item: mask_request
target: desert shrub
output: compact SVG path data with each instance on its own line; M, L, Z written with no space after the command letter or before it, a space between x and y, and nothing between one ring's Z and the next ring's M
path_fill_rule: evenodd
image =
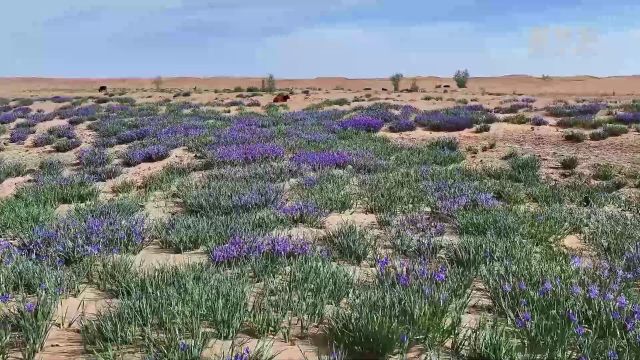
M378 132L384 125L383 121L372 117L364 116L354 116L354 117L340 121L337 125L339 129L346 130L350 130L368 132Z
M34 100L33 99L25 98L21 98L16 100L17 106L21 106L19 107L26 106L30 106L34 104Z
M41 147L49 145L51 145L55 142L56 138L52 135L47 133L42 133L44 134L39 134L33 139L33 143L32 143L34 147Z
M110 101L112 100L107 97L102 97L94 99L94 103L97 104L104 104L109 102Z
M594 115L607 106L605 103L585 103L581 104L574 104L576 105L562 104L549 106L547 109L547 113L551 116L560 117L573 117L590 115Z
M390 123L388 127L389 131L395 133L403 132L412 131L416 129L416 124L412 120L404 119L399 119Z
M396 92L400 90L400 83L403 77L404 76L400 73L396 73L389 78L392 84L394 91Z
M277 89L276 82L274 77L273 74L268 74L267 78L263 80L263 83L262 90L271 93L275 92Z
M16 143L20 144L24 143L27 139L34 131L34 130L30 128L16 127L11 132L9 137L9 141L12 143Z
M539 115L534 115L530 120L530 124L533 126L544 126L549 124L549 122Z
M595 130L589 133L589 138L594 141L598 141L607 139L609 137L609 133L603 130L604 129L598 129L600 130Z
M70 138L62 138L57 140L53 143L53 147L56 152L67 152L74 149L79 147L82 143L81 140L74 138L68 139Z
M592 176L594 180L604 181L608 181L613 180L617 173L616 169L612 164L604 163L595 164L593 168L593 176Z
M490 124L479 124L474 128L474 132L478 133L489 132L491 127Z
M457 70L453 77L454 81L455 81L458 88L466 88L467 83L469 78L469 73L467 69L463 70Z
M125 166L135 166L145 162L154 162L162 160L167 158L170 153L170 149L165 146L161 145L151 145L151 146L136 148L136 147L128 149L122 154L122 161Z
M120 104L125 105L133 105L137 102L136 101L134 98L128 97L116 97L112 99L112 100Z
M414 78L411 83L409 90L409 92L418 92L420 89L418 85L417 84L417 80Z
M466 99L462 98L463 99L459 99L455 100L456 104L465 105L466 105L470 102Z
M1 183L8 178L20 176L26 174L26 168L24 164L16 162L12 162L4 160L5 159L0 158L0 183Z
M252 93L257 93L261 91L261 89L255 86L250 86L246 88L246 91Z
M564 156L560 161L560 165L562 169L567 170L573 170L577 167L579 162L577 157L573 156Z
M568 130L563 132L563 136L565 140L580 143L578 142L583 142L586 138L585 132L573 130Z
M628 133L628 128L626 125L614 124L606 124L602 126L602 131L606 132L608 135L613 137L622 135Z
M328 99L316 104L312 104L306 107L305 110L309 111L316 110L320 110L326 107L333 106L343 106L348 105L351 103L348 99L344 98L340 98L336 99Z

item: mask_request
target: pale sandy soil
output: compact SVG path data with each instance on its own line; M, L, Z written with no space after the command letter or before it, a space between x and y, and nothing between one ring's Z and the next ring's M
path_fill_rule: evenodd
M534 105L537 110L559 99L571 102L583 97L622 101L640 97L640 77L622 77L600 78L584 77L541 79L523 76L507 76L491 78L471 78L468 89L456 89L452 80L432 77L418 78L417 83L423 90L418 93L395 93L381 90L393 88L387 79L363 79L323 78L307 80L278 80L279 88L294 88L294 94L286 105L292 110L299 110L327 99L345 98L351 101L360 98L368 101L354 102L350 105L369 105L373 101L409 104L423 110L438 109L455 106L455 99L474 99L491 109L515 94L533 95L538 99ZM454 136L459 139L469 165L500 164L504 155L512 149L541 156L543 174L559 180L562 170L557 166L561 156L572 155L578 157L580 164L576 171L589 173L595 163L609 162L628 170L640 170L640 133L635 132L601 141L587 141L577 144L563 140L562 131L553 125L533 128L528 125L495 123L487 133L477 134L470 130L453 133L430 132L421 129L399 134L383 131L379 134L402 144L412 145L442 136ZM155 91L150 79L29 79L1 78L0 83L0 97L16 98L60 95L81 96L98 96L97 87L104 84L114 91L124 91L139 102L153 102L164 99L173 99L173 94L179 90L192 90L191 96L177 99L204 104L215 100L224 101L236 99L237 93L213 93L214 89L254 86L260 87L260 78L172 78L163 80L164 91ZM70 319L91 317L108 303L105 295L88 288L76 297L64 300L60 305L56 322L39 357L43 359L66 359L87 358L82 345L78 324ZM101 185L102 198L113 198L112 186L126 180L138 184L170 164L184 164L198 161L184 147L173 151L168 159L154 163L147 163L126 169L122 175ZM160 248L155 241L135 256L135 263L142 269L150 270L158 266L207 261L208 255L203 251L175 254ZM74 167L76 150L63 154L54 153L48 148L31 148L32 135L25 145L8 144L8 134L0 136L0 142L5 144L0 156L25 162L28 167L35 168L41 159L51 156L58 158ZM331 214L325 219L323 229L298 228L288 229L287 234L318 238L347 221L375 231L378 226L376 216L356 210L340 214ZM302 359L303 355L314 360L320 339L311 335L311 339L286 342L273 338L273 350L282 353L276 359ZM466 327L476 327L482 314L492 306L483 284L477 281L472 287L471 300L463 320ZM180 210L174 203L159 196L151 196L144 209L154 219L161 219ZM30 180L29 176L8 179L0 184L0 198L12 195L18 187ZM585 247L576 236L570 236L560 242L568 251L581 252ZM84 123L75 127L85 147L96 138ZM36 134L42 133L52 126L67 124L66 120L56 120L36 125ZM47 102L35 102L31 108L52 111L64 105ZM217 342L208 351L209 356L229 349L229 342ZM354 272L363 279L372 277L372 267L353 267ZM270 103L274 95L262 95L255 98L263 105ZM496 143L495 148L482 152L481 147L492 142ZM443 97L442 101L421 99L426 95ZM249 347L255 347L257 340L245 338ZM435 84L449 84L450 89L436 89ZM313 88L308 96L300 92L303 88ZM402 88L408 87L411 80L404 80ZM413 349L412 354L417 357L421 349ZM470 152L472 146L478 150L477 155ZM263 111L260 107L249 110ZM628 189L633 194L638 189Z

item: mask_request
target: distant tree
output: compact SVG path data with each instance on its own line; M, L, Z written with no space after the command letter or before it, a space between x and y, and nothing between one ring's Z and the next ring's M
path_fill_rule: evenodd
M396 73L390 77L390 82L391 80L394 91L399 91L400 87L400 83L403 77L403 74L399 73Z
M465 88L469 78L469 73L467 69L463 70L457 70L453 77L454 80L459 88Z
M413 78L409 89L412 92L418 92L420 90L418 85L417 84L417 79L415 78Z
M158 77L154 78L152 82L156 89L156 90L160 90L161 86L162 86L163 80L161 76L156 76Z
M274 77L273 74L268 74L267 78L263 81L264 92L265 91L271 93L275 92L276 90L276 82Z

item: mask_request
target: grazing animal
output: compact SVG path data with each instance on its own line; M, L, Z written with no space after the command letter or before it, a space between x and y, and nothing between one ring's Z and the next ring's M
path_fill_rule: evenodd
M443 88L450 88L450 85L443 85Z
M434 88L438 89L442 87L442 85L440 84L438 84L434 86L436 87Z
M366 87L362 90L367 91L373 90L369 87Z
M99 92L107 92L107 86L101 85L103 86L99 86Z
M382 88L382 91L388 91L388 89L386 88Z
M287 94L279 94L273 99L273 103L286 103L290 98L291 97Z

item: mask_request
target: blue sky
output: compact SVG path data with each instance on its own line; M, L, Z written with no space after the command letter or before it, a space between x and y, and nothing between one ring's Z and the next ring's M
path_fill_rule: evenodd
M510 74L553 75L589 74L598 76L640 74L640 4L635 0L540 0L536 1L498 0L243 0L18 0L3 5L4 18L0 23L0 42L4 51L0 59L0 76L110 77L191 76L261 76L270 72L281 78L306 78L319 76L382 77L400 71L407 76L424 75L450 76L457 68L468 68L473 77Z

